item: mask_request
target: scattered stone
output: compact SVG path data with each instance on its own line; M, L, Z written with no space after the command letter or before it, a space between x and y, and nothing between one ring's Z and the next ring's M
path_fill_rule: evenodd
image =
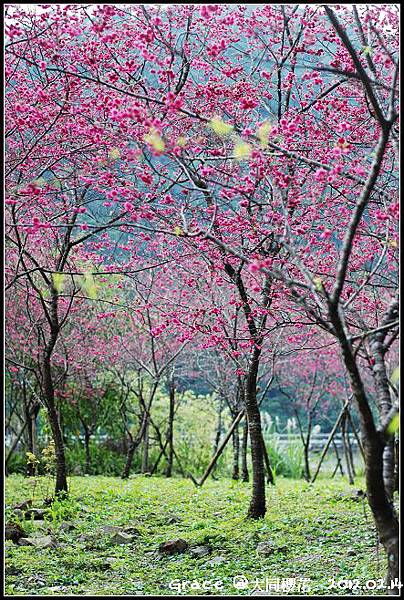
M110 525L106 525L102 527L102 530L107 534L114 534L119 533L123 531L123 527L121 526Z
M19 539L19 545L24 546L32 546L41 549L56 548L57 544L56 540L50 536L40 536L38 537L23 537Z
M154 520L157 516L158 515L154 512L150 512L145 516L145 520Z
M55 499L53 496L52 496L45 498L43 501L44 506L51 507Z
M258 554L265 556L273 555L276 549L272 542L266 541L262 541L264 542L259 542L256 548Z
M106 557L100 564L99 562L98 568L102 569L103 570L109 570L113 568L115 564L119 562L117 558L113 557Z
M111 542L116 545L130 544L134 541L134 537L122 531L121 531L114 534L111 539Z
M185 552L188 547L188 543L184 540L180 538L181 539L172 540L164 542L159 545L159 552L162 554L166 554L171 555Z
M226 562L226 558L222 556L216 556L206 563L206 564L210 566L214 566L222 564Z
M190 553L193 557L197 558L201 558L206 556L210 554L212 549L208 546L197 546L190 549Z
M20 510L22 511L27 509L32 506L32 501L33 500L29 499L25 501L24 501L13 506L13 509L16 510Z
M42 578L43 577L36 575L35 575L28 577L27 582L28 583L35 584L35 586L43 587L46 586L46 580Z
M41 520L48 514L48 510L46 509L32 508L25 512L25 517L28 519Z
M16 544L17 544L20 539L24 537L25 533L21 526L19 524L15 523L9 523L5 525L5 538L6 540L10 540Z
M140 532L136 527L132 526L127 526L123 528L123 532L126 534L133 536L141 535L140 534Z
M13 510L13 516L18 519L20 520L24 520L25 516L25 512L21 509L17 508Z
M320 561L323 557L323 555L319 554L310 554L295 558L294 561L299 563L302 562L307 563L305 562L312 561Z
M61 523L59 528L61 532L62 531L67 532L77 529L77 526L73 523L69 521L65 521Z
M171 515L173 516L168 517L166 521L166 524L171 525L169 524L173 524L180 523L181 522L181 518L176 515Z

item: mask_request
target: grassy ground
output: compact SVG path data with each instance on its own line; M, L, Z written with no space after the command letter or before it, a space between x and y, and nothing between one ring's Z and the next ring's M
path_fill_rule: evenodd
M60 546L46 550L6 543L6 595L155 595L184 594L251 595L258 585L262 590L273 588L267 595L327 595L385 594L384 590L347 589L350 584L340 580L358 580L360 587L373 578L377 587L386 570L382 548L378 548L369 508L364 501L352 499L354 492L364 484L358 480L354 488L341 480L320 479L313 486L301 481L278 479L275 487L269 487L267 497L268 511L265 519L255 522L245 520L251 485L229 481L209 481L199 490L188 480L136 476L124 482L116 478L100 477L73 477L70 481L71 496L66 502L54 504L44 523L23 522L26 533L31 534L40 529L52 531ZM212 553L204 558L195 558L188 552L173 556L160 556L157 551L161 542L182 537L191 545L209 545ZM6 483L7 517L11 516L11 506L32 496L32 481L19 476L9 476ZM101 529L105 525L135 526L140 532L132 545L115 546ZM270 540L276 551L268 557L257 554L257 542ZM38 507L46 491L43 477L34 493ZM245 590L234 586L235 576L244 576L249 583ZM60 523L71 520L78 528L68 532L61 531ZM194 582L192 589L178 590L178 580ZM196 586L212 586L219 581L217 591L204 591ZM222 557L219 564L210 564L215 557ZM340 588L330 588L333 577Z

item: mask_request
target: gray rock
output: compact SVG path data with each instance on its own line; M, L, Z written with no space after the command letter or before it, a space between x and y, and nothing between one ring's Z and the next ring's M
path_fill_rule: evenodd
M189 552L193 557L197 558L201 558L206 556L210 554L212 549L208 546L197 546L192 548L191 548Z
M32 537L20 538L19 545L24 546L32 546L41 549L56 548L57 544L56 540L50 536L39 536L37 537Z
M126 534L133 536L137 536L140 535L140 532L136 527L132 526L127 526L123 528L123 532Z
M13 506L13 509L16 510L27 510L32 504L32 500L30 499L27 500Z
M28 519L41 520L45 519L43 518L49 513L48 509L31 508L25 512L25 517Z
M134 540L134 537L122 531L115 533L111 538L111 542L115 545L131 544Z
M10 540L15 543L18 543L19 540L24 537L25 533L21 526L19 524L15 523L9 523L5 525L5 538L6 540Z
M62 531L67 532L77 529L77 526L73 523L69 521L65 521L61 523L59 528L61 532Z
M214 566L222 564L226 562L226 558L222 556L216 556L207 562L206 564L210 566Z
M268 556L274 554L276 548L275 547L272 542L267 541L263 541L258 543L256 549L258 554L265 556Z
M169 524L173 524L180 523L181 522L181 518L175 515L171 515L173 516L169 516L166 521L166 524L171 525Z
M162 554L166 554L171 555L185 552L188 548L188 544L185 540L180 538L181 539L172 540L164 542L159 545L159 552Z
M102 527L103 532L107 534L114 534L119 533L123 531L123 527L121 526L110 525L106 525Z

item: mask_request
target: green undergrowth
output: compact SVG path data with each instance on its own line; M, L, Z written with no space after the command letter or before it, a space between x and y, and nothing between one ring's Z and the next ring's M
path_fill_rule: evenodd
M6 595L176 595L187 594L250 595L257 585L263 590L270 585L273 589L268 595L357 595L365 594L362 588L371 579L379 586L386 570L383 549L378 546L370 512L365 499L354 494L364 485L359 479L353 487L343 480L319 479L315 484L278 478L275 486L267 488L267 516L254 522L245 518L251 490L249 484L228 480L208 481L199 490L188 480L136 476L125 481L110 477L71 477L70 482L70 498L53 504L42 522L22 521L28 536L41 532L55 536L57 548L45 549L21 546L6 541ZM29 479L14 474L6 480L6 516L12 520L12 506L31 497L32 487ZM159 543L178 538L186 539L190 547L201 545L211 548L208 556L196 558L188 551L174 556L161 556L158 552ZM103 525L134 526L138 531L134 543L126 545L113 545L109 536L102 531ZM271 541L274 553L266 557L257 553L257 543ZM213 586L218 582L218 591L198 589L198 585ZM64 531L60 524L67 521L76 527L70 531ZM356 589L352 591L344 580L357 580ZM383 589L370 589L366 595L385 594ZM39 485L33 505L41 506ZM279 591L287 579L292 589ZM235 578L247 587L234 587ZM305 590L299 592L298 587L304 585ZM333 579L338 588L331 588Z

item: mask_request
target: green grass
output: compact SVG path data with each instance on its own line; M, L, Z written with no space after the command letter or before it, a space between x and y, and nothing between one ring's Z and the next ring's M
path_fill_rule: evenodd
M250 595L256 579L265 590L265 580L294 578L297 586L303 578L310 579L310 591L306 595L353 595L349 589L330 589L330 579L358 579L361 585L370 579L380 580L385 574L385 562L382 548L377 546L375 533L369 509L363 501L352 501L351 494L358 488L364 488L359 479L353 489L343 480L322 479L312 485L305 482L278 478L276 486L267 488L267 516L256 522L245 520L250 494L250 484L227 481L209 481L199 490L188 480L136 476L126 481L109 477L71 477L70 482L71 496L67 501L54 505L44 525L52 530L60 546L54 549L43 550L6 543L6 595L150 595L207 594L203 590L189 589L182 593L168 587L171 580L221 581L223 586L218 595ZM188 553L162 558L155 552L162 541L183 537L191 545L206 544L212 547L211 556L195 559ZM106 524L138 527L140 534L133 545L112 546L107 535L98 532ZM29 479L14 474L6 480L7 507L31 497L32 489ZM256 550L257 542L269 540L280 550L267 557L258 556ZM233 576L244 575L251 584L247 590L236 590L233 585ZM68 533L59 530L61 520L72 520L78 528ZM216 556L224 557L225 561L215 566L206 564ZM34 521L24 525L29 534L38 527ZM79 541L81 534L90 534L91 540ZM168 524L169 517L178 516L179 522ZM384 590L373 590L367 594L383 594ZM37 486L35 494L40 497L41 491ZM6 513L10 519L11 511L8 507ZM295 586L291 594L298 593Z

